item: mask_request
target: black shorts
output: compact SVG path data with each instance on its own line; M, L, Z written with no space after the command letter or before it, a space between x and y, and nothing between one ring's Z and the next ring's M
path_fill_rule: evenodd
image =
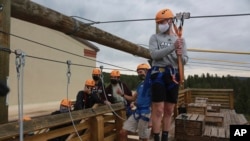
M162 83L157 82L152 84L151 91L152 89L152 102L162 102L177 103L178 97L179 85L174 83L172 80L169 80L170 76L169 74L169 76L165 74L162 79ZM166 80L167 78L167 82Z

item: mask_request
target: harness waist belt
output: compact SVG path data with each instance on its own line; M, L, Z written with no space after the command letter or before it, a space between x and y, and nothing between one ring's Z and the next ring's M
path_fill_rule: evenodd
M175 71L177 74L178 72L178 68L174 68L171 66L162 67L154 66L153 69L154 71L165 72L168 70L166 69L170 70L171 69Z

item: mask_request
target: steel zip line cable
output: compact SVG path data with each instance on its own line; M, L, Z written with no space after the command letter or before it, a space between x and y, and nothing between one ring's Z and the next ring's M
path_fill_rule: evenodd
M240 52L230 51L216 50L212 50L198 49L187 49L188 51L197 52L202 52L215 53L219 53L234 54L239 54L246 55L250 55L250 52Z
M63 52L69 54L80 57L86 59L100 63L115 67L129 71L135 71L127 68L126 68L115 65L108 63L107 63L100 61L88 58L77 54L66 51L58 48L47 45L36 41L34 41L30 39L25 38L14 34L5 32L0 30L0 32L5 34L10 35L14 37L28 41L42 46L47 47L51 49L52 49Z
M85 23L88 24L100 24L111 23L126 22L131 22L146 21L155 20L155 18L151 18L139 19L134 19L124 20L120 20L104 21L97 21L89 20L89 19L78 16L72 16L70 17L82 19L91 22L89 23ZM190 16L190 20L192 18L214 18L229 17L245 16L250 16L250 13L243 13L241 14L236 14L220 15L214 15L198 16Z
M65 62L63 61L56 60L40 57L34 56L26 54L26 58L27 57L40 60L48 61L58 63L65 64ZM15 52L8 48L0 46L0 51L1 51L9 53L15 53ZM96 68L96 66L92 66L80 64L72 63L72 66L78 66L83 67ZM118 67L120 71L130 71L135 72L135 70L131 70L126 68L122 68ZM112 70L115 68L109 68L105 67L104 69L108 70ZM105 64L105 62L103 62L101 63Z
M230 63L233 64L250 64L250 63L246 62L241 62L233 61L223 60L213 59L199 58L194 58L190 57L190 59L197 60L207 61L216 62Z
M210 59L200 58L190 58L190 59L203 61L222 62L233 64L250 64L250 63L244 62L237 62L233 61L221 60ZM42 60L52 62L64 64L66 63L63 61L54 60L46 58L39 57L33 56L26 54L25 56L30 58ZM15 53L15 52L7 48L3 47L0 46L0 51L2 51L10 53ZM97 66L91 66L87 65L77 64L72 63L72 65L76 66L85 67L94 68ZM220 66L227 66L229 65L220 64ZM111 70L114 68L106 68L105 69ZM242 66L234 66L237 67L244 67ZM126 70L119 69L119 70L126 71ZM241 53L236 53L239 54L243 54ZM216 65L218 64L213 64ZM211 53L213 53L212 51ZM213 65L212 63L211 65Z

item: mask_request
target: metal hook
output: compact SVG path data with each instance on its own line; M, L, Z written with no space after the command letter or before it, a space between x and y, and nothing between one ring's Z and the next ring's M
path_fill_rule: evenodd
M70 75L71 77L70 65L72 64L70 60L66 60L68 61L66 62L68 66L67 77L68 75L68 83L70 83Z
M21 67L25 65L25 54L22 50L18 49L16 51L15 49L16 59L16 68L18 75L19 77L20 75L20 71Z

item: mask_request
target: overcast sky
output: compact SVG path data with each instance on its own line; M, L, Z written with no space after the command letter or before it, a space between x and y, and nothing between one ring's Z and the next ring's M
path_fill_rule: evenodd
M161 9L166 8L172 9L173 13L186 12L191 12L191 17L202 16L224 15L237 14L243 14L250 13L250 0L32 0L35 2L49 8L69 16L77 16L94 21L98 21L102 22L107 21L140 19L151 19L155 18L155 14ZM188 49L216 50L225 51L250 53L250 15L245 16L202 18L193 18L185 20L184 27L183 36L186 40ZM185 67L185 76L189 75L206 73L221 75L227 76L226 75L250 77L250 55L230 54L196 52L195 52L188 51L188 54L190 58L188 63ZM134 43L143 45L147 48L148 42L151 35L155 33L155 20L150 20L148 21L124 22L114 23L98 24L92 25L98 28L129 41ZM97 60L107 63L111 63L118 66L132 70L136 70L137 64L147 62L147 60L143 58L134 56L114 49L94 43L101 50L98 53ZM113 68L105 64L97 63L97 66L103 65L104 68ZM123 73L136 74L133 72L121 72ZM84 22L88 22L89 21L78 19Z

